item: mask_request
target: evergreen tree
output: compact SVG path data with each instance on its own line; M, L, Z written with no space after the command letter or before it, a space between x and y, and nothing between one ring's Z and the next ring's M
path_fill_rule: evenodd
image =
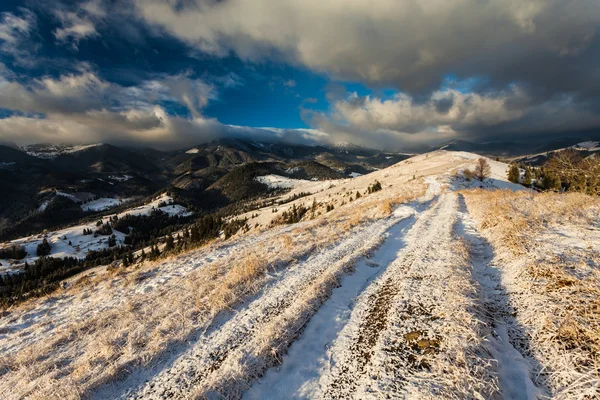
M532 183L533 183L532 178L533 180L531 169L528 167L525 172L523 183L523 185L528 186L526 187L531 187Z
M51 246L47 240L48 239L44 238L42 243L38 244L36 251L37 256L41 257L49 255L51 251Z
M165 243L164 251L169 251L173 250L174 246L174 239L172 235L170 234L168 235L167 235Z
M520 179L520 171L517 165L515 164L511 164L508 174L508 180L513 183L519 183Z
M114 247L116 244L116 238L114 234L113 234L109 237L108 242L108 247Z

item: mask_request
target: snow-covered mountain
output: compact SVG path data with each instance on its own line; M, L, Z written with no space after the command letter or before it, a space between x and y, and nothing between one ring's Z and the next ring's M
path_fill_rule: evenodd
M102 142L97 144L81 145L59 144L36 144L24 145L20 147L24 152L32 156L44 159L53 159L63 154L75 153L86 149L102 145Z

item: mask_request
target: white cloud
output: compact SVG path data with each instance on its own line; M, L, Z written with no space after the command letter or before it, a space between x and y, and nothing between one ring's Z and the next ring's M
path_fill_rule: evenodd
M309 130L274 130L223 125L216 120L202 116L201 111L217 95L214 86L197 79L191 79L188 74L161 76L134 87L124 87L101 79L94 72L82 67L80 73L65 75L56 79L47 77L33 80L25 85L0 74L0 108L18 111L27 115L14 115L0 120L0 137L5 141L21 144L42 142L61 143L85 143L102 142L140 144L165 148L176 148L193 145L220 137L242 137L254 139L270 139L301 143L313 143L326 138L325 134ZM175 102L190 108L190 118L171 115L161 106L162 102Z
M24 9L20 9L19 15L8 12L0 13L0 52L13 58L15 62L21 65L29 66L35 64L35 59L33 55L37 49L37 45L31 42L30 37L36 26L36 22L35 15L28 10Z
M67 10L62 8L55 10L55 16L60 22L62 26L58 28L54 31L55 38L60 42L70 43L76 49L81 40L99 36L96 26L102 19L106 17L107 13L102 2L98 0L92 0L78 5L74 11Z
M522 79L536 81L552 69L557 74L568 69L563 58L580 55L588 49L600 22L600 2L593 0L566 2L562 0L498 0L492 1L470 0L380 0L367 2L363 0L290 0L286 1L248 0L165 2L161 0L136 0L139 13L148 22L165 30L205 52L221 56L234 52L243 59L254 61L275 58L294 63L341 78L383 85L392 84L407 90L418 90L437 86L443 74L450 70L463 75L486 74L505 83ZM546 70L544 74L535 74L527 64L538 64Z
M472 140L478 142L507 139L512 140L523 139L524 134L531 139L538 137L542 141L544 135L594 129L600 125L600 117L593 104L577 103L572 97L564 96L537 104L518 85L512 85L508 90L483 94L465 93L452 89L435 91L426 99L416 99L404 93L399 93L390 98L384 99L372 96L361 97L352 93L341 99L333 101L329 112L316 112L304 109L307 122L323 131L328 132L330 141L347 141L369 147L396 149L413 149L454 139Z

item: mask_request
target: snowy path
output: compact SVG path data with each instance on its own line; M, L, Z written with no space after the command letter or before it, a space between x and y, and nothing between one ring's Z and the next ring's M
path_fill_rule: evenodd
M477 232L460 195L447 192L422 206L401 206L388 218L357 227L342 241L317 251L287 268L272 271L263 290L228 313L220 315L207 330L197 332L185 343L146 367L135 371L124 380L103 386L91 394L91 398L151 399L220 398L271 399L294 398L351 399L375 399L387 396L404 398L459 397L534 399L543 394L532 382L530 376L532 368L511 343L524 337L522 330L513 320L508 295L502 285L500 271L490 264L492 249ZM461 383L456 376L466 377Z
M342 273L357 260L380 244L389 229L401 229L413 220L409 218L415 211L413 207L402 206L389 218L369 224L356 232L350 232L348 238L337 244L324 249L282 271L274 271L269 284L256 296L239 307L236 313L228 315L215 324L206 332L199 332L187 349L157 362L148 369L137 371L124 381L101 389L91 397L98 398L115 397L126 398L187 398L191 389L209 385L212 375L225 374L224 370L234 366L238 357L246 351L245 346L261 335L266 326L291 308L295 299L322 275ZM295 316L301 326L312 317L313 313ZM294 336L286 340L294 341Z
M511 318L507 295L502 289L499 271L489 265L492 249L478 235L464 209L464 201L454 194L444 194L428 209L417 215L414 225L399 224L391 229L383 245L367 260L360 261L354 274L346 277L308 324L302 335L290 348L279 367L271 369L244 394L245 399L319 398L326 399L378 399L386 396L410 398L448 397L472 397L518 399L536 399L541 393L530 380L530 365L510 343L509 334L518 335L522 334ZM447 371L457 367L456 375L465 375L456 365L465 359L469 359L470 382L466 378L463 387ZM464 238L472 250L466 260L456 256L461 250L456 244Z
M397 340L414 332L415 339L428 341L433 351L437 341L432 317L432 308L443 299L435 297L435 289L427 284L430 279L424 279L426 274L433 273L432 268L436 266L444 267L450 253L444 251L450 241L450 236L454 223L456 203L455 197L446 194L431 208L420 215L417 221L406 237L407 245L395 261L388 266L384 274L368 288L359 298L352 317L339 336L331 350L331 367L320 379L319 384L322 390L318 397L327 398L357 398L376 397L379 390L398 395L406 385L409 375L422 367L411 355L410 346Z
M341 282L340 287L334 290L331 297L310 321L300 339L291 346L280 368L269 370L264 378L246 392L245 398L252 399L282 399L290 396L310 398L314 396L320 372L327 368L329 358L328 353L328 348L348 321L351 315L356 297L394 261L398 253L405 245L403 236L415 220L404 220L391 228L383 245L373 253L369 259L363 259L358 262L354 273L345 277Z

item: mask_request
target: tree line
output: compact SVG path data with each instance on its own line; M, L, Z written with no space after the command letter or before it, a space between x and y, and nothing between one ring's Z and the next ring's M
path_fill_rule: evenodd
M596 157L582 157L580 153L574 150L563 150L565 151L555 152L552 156L542 167L522 166L515 164L511 165L508 172L508 179L514 183L520 183L528 187L546 191L575 192L580 192L592 195L600 195L600 158ZM521 169L524 169L524 173L521 177Z

